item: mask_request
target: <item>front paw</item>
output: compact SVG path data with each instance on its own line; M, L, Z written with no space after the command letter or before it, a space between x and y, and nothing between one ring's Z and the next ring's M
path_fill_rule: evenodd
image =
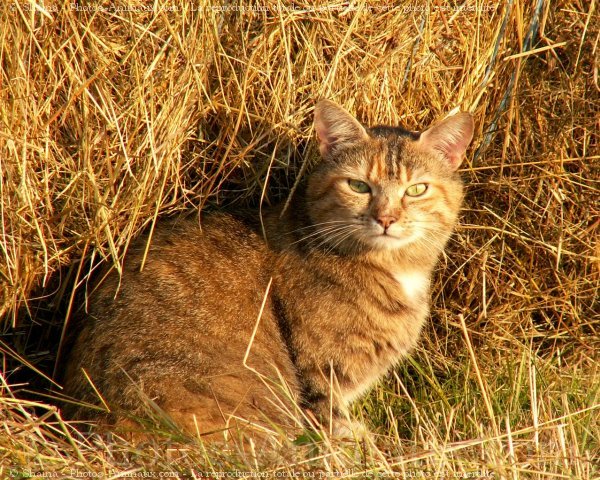
M347 419L338 419L334 421L332 432L334 437L342 439L351 439L361 441L366 440L369 436L369 432L366 426L362 423L358 421Z

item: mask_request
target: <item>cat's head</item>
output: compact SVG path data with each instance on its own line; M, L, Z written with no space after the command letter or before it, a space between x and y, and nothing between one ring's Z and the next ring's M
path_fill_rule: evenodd
M393 127L365 128L346 111L331 101L322 100L316 106L314 123L318 138L322 161L309 178L306 192L307 212L314 229L310 243L343 252L382 250L416 249L438 253L443 247L455 224L463 196L462 184L456 171L472 138L474 128L471 114L460 113L447 118L421 133L416 133Z

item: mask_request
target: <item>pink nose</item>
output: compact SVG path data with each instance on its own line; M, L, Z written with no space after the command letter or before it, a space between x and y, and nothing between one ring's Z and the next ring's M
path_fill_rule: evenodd
M397 218L393 216L389 215L385 215L381 216L378 216L376 219L377 223L380 224L386 231L389 227L389 226L397 221Z

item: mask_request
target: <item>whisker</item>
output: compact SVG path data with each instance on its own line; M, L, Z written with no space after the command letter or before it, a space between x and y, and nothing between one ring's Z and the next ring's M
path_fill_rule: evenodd
M349 226L348 227L335 232L330 233L322 238L320 242L313 247L316 248L321 248L326 245L334 241L338 238L348 233L351 233L358 228Z
M356 231L360 230L360 227L355 227L344 235L343 234L336 243L331 245L329 250L327 250L327 252L332 251L340 245L349 237L355 233Z
M343 236L347 233L349 235L358 230L362 227L352 224L350 224L333 231L326 232L321 241L313 248L321 248L323 245L330 244L338 238ZM314 238L310 243L314 243L314 240L319 240Z
M341 220L333 220L331 221L321 222L313 224L306 225L290 231L289 233L295 233L304 230L313 228L324 225L339 224L343 224L347 223L347 221Z
M291 245L301 242L309 238L317 236L325 235L347 227L349 225L345 224L346 225L337 225L329 226L319 229L316 231L304 236L290 244Z

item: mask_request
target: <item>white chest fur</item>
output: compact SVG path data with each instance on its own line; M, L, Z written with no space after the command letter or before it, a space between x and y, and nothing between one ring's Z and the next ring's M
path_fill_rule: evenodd
M427 294L429 287L429 277L419 272L411 271L401 271L393 274L394 277L401 286L406 296L410 298L421 298Z

